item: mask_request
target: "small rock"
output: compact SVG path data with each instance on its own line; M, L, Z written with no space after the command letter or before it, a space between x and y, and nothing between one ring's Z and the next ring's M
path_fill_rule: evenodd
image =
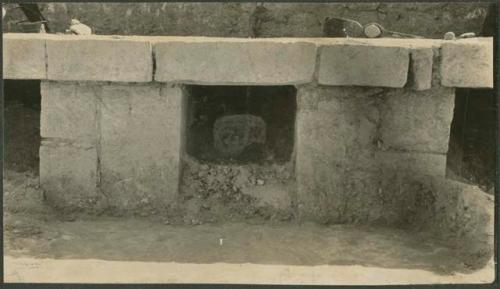
M446 32L444 35L444 40L454 40L455 38L455 33L453 32Z
M265 184L264 180L258 179L257 181L257 185L260 185L261 186Z
M210 167L206 164L204 164L200 166L200 169L206 171L210 169Z
M381 36L382 35L382 31L378 24L369 24L364 27L364 32L367 38L376 38Z
M469 33L464 33L459 36L458 38L471 38L476 37L476 34L473 32L467 32Z
M75 19L71 19L71 24L70 29L69 29L71 33L78 35L91 35L92 33L92 29L88 26L80 22L79 20Z

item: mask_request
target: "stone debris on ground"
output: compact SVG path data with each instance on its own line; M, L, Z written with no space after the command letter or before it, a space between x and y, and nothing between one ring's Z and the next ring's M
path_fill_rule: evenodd
M180 192L182 206L186 212L185 222L195 224L202 220L209 222L213 222L225 220L247 220L253 218L267 220L286 220L291 218L291 207L279 204L273 204L272 200L259 200L259 194L254 193L257 187L267 188L267 194L272 195L274 189L294 181L288 165L260 165L256 164L242 165L220 164L201 164L196 160L187 157L184 166L182 184Z

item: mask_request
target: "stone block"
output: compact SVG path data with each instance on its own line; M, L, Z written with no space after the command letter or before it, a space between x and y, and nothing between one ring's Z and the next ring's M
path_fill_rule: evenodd
M409 61L409 49L402 47L392 47L361 45L346 45L339 44L321 47L318 80L320 84L339 86L368 86L391 87L403 87L407 81Z
M66 143L54 140L50 141L46 140L42 144L40 148L40 183L42 188L49 203L57 207L69 209L74 208L87 208L92 206L96 203L98 198L97 187L97 151L95 147L91 146L80 145L75 143Z
M90 83L56 82L48 81L41 82L41 118L40 122L41 136L45 138L57 138L73 140L78 140L93 143L98 138L97 117L97 110L96 99L99 92L100 86Z
M444 177L446 172L446 154L409 152L389 151L380 151L375 154L376 165L381 169L384 174L391 175L391 172L403 173L407 172L410 175L417 173L421 175L436 176Z
M441 85L449 87L480 87L493 88L493 38L476 38L474 39L468 39L444 42L441 49L442 53L441 68Z
M447 153L454 106L454 89L441 87L437 87L432 89L418 92L407 89L390 90L384 97L384 101L380 106L381 119L379 132L381 141L384 147L398 150L407 151L442 153Z
M114 39L94 36L90 37L80 37L63 36L47 40L48 70L47 75L50 80L77 81L103 81L126 82L148 82L152 80L153 68L152 52L151 45L148 41L144 40Z
M433 58L434 57L433 48L423 48L421 49L415 49L411 51L411 73L412 77L411 82L411 87L416 90L423 90L430 89L432 85Z
M181 143L181 117L183 92L180 87L154 84L143 85L135 84L110 84L102 86L101 102L101 188L109 197L112 205L119 209L132 209L144 206L160 207L166 204L172 204L178 192Z
M216 39L204 41L180 41L157 42L154 47L156 63L156 69L155 80L161 82L179 82L201 84L247 84L251 85L282 84L293 84L306 83L312 80L315 67L316 47L313 43L297 42L282 42L278 40L234 40Z
M8 34L4 34L3 43L3 75L4 79L47 79L46 66L45 38L31 35L31 38L21 34Z
M377 99L373 95L378 94L380 89L374 89L346 87L331 87L327 88L309 87L300 87L297 92L298 106L296 125L296 161L297 197L301 218L314 218L331 214L328 210L319 212L318 210L326 201L337 202L344 180L344 173L346 169L356 166L361 153L373 146L377 131L377 124L380 117L376 106Z

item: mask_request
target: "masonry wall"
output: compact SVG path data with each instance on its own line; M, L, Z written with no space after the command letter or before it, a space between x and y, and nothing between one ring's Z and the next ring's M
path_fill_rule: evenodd
M348 88L313 87L300 89L297 136L297 159L298 201L304 215L326 221L339 222L375 222L392 223L404 220L408 207L401 204L408 203L411 207L411 196L396 194L392 188L398 175L413 174L444 177L446 169L446 152L448 148L449 128L453 114L454 89L439 87L423 91L416 91L408 88L396 89L372 88Z
M420 197L407 184L408 177L414 175L444 177L455 87L493 87L492 38L485 38L451 41L432 40L362 39L265 39L91 36L86 37L47 35L6 34L4 45L4 73L7 79L42 79L42 100L40 164L40 179L49 201L60 208L95 210L159 212L177 204L182 175L184 148L185 84L221 85L294 85L297 89L297 108L294 156L294 183L290 192L290 205L304 221L310 219L326 222L376 222L393 224L411 220L418 210ZM18 51L31 51L25 55Z
M177 86L165 84L102 83L96 82L65 82L43 81L42 88L41 135L44 140L40 149L41 167L41 183L48 193L49 201L59 207L123 210L143 209L156 210L166 209L175 202L178 190L181 143L181 119L183 91Z

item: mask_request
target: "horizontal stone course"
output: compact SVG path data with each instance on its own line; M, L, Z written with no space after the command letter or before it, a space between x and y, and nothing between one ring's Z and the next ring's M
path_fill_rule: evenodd
M67 35L7 33L4 37L3 69L5 79L42 79L71 81L149 82L155 80L161 82L180 82L196 84L217 84L221 85L240 84L256 85L303 84L313 82L316 69L319 84L333 86L360 86L403 87L410 80L414 90L430 89L429 78L439 75L442 85L452 87L493 87L493 38L479 38L449 41L430 39L390 39L294 38L247 39L243 38L136 36L104 36L100 35L82 36ZM440 70L433 73L428 69L432 66L431 50L440 51L439 59L434 58L434 62L440 62ZM412 79L408 79L410 55L412 60ZM152 70L155 56L156 73ZM316 56L319 52L319 62Z

